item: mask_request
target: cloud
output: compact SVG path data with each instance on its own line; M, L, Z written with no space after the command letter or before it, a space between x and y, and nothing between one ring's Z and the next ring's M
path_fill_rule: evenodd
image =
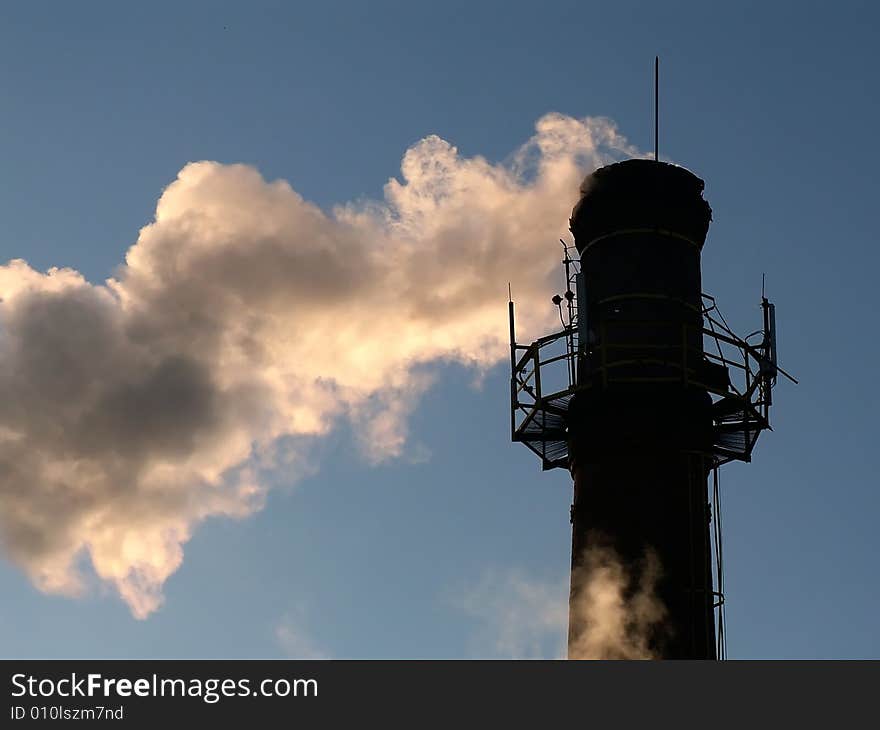
M453 145L432 135L405 151L400 178L387 182L383 201L342 205L327 213L305 200L285 181L266 182L252 166L199 162L186 165L159 198L154 221L143 228L112 280L92 285L73 269L35 270L19 259L0 267L0 545L42 591L74 595L86 589L83 564L116 590L137 618L144 618L161 606L163 582L181 565L184 545L200 522L214 516L245 517L262 507L266 488L262 474L279 460L279 445L323 436L344 418L353 422L368 462L406 454L407 416L430 382L430 364L455 361L481 372L507 357L505 301L508 280L521 303L520 326L526 337L552 325L554 312L546 301L558 278L558 245L585 171L633 151L608 120L547 115L538 120L535 135L503 165L461 156ZM295 470L312 466L287 455Z

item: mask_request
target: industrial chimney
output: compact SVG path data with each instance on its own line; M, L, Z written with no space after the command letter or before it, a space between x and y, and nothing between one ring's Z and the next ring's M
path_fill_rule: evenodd
M613 550L635 591L650 554L661 564L655 591L667 614L647 638L651 655L661 658L715 659L724 657L723 597L718 466L733 459L748 461L760 430L769 428L770 391L776 377L774 307L763 296L764 327L755 345L734 335L701 285L701 255L712 213L702 195L704 181L682 167L654 160L633 159L600 168L585 180L570 223L578 258L573 260L565 243L566 292L553 298L564 328L526 346L515 343L514 302L510 301L512 436L540 456L543 468L569 468L575 484L571 510L573 575L590 569L584 559L590 549ZM572 609L569 622L569 657L575 659L578 640L588 620ZM579 581L572 581L571 607L578 605Z

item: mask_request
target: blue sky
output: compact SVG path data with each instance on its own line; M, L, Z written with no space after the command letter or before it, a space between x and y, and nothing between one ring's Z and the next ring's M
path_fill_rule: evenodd
M761 272L778 307L781 363L802 381L777 388L773 432L762 436L752 464L726 466L723 476L729 655L735 658L878 657L880 642L875 626L878 486L873 463L876 276L879 263L873 215L877 194L876 9L869 4L742 3L732 8L703 4L559 3L243 3L60 4L36 2L3 9L0 27L0 178L0 256L23 257L36 269L71 265L95 283L110 275L153 214L159 193L189 160L254 164L267 179L282 178L324 210L355 199L378 199L407 147L433 132L457 145L463 155L503 160L527 140L544 112L610 117L634 145L651 146L653 55L661 55L661 154L703 176L715 216L703 257L704 288L716 297L732 327L746 333L758 327ZM0 653L5 656L259 657L309 653L340 657L451 657L504 654L486 610L473 608L474 595L519 596L512 587L524 581L558 595L568 570L570 484L566 473L543 474L525 449L509 443L506 365L500 364L475 387L473 373L457 365L445 366L410 418L412 451L429 450L429 460L403 458L372 467L357 453L350 429L341 428L314 444L317 472L293 485L277 471L265 510L244 520L212 519L197 530L156 614L139 622L108 589L74 599L41 594L11 562L0 563ZM554 656L560 637L551 630L537 634L533 654Z

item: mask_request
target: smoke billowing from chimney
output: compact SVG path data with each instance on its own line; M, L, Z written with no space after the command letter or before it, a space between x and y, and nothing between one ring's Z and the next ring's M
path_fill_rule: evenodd
M368 461L398 456L405 449L407 413L430 382L424 366L450 360L483 370L507 357L505 299L509 280L525 312L543 313L521 321L523 330L537 333L552 323L555 312L544 303L556 282L559 253L555 240L566 234L569 212L586 171L633 151L608 120L548 114L538 121L535 135L503 165L464 156L441 138L431 135L409 149L402 159L402 179L388 181L383 202L342 205L328 214L303 199L284 181L266 182L253 167L205 162L187 164L159 198L154 221L143 228L112 280L95 285L70 268L37 272L21 259L0 267L0 539L5 553L42 591L74 595L86 589L91 574L114 587L136 617L144 618L161 606L163 582L182 564L183 547L201 521L214 516L243 517L260 508L267 488L260 474L277 466L293 477L311 466L295 449L299 439L319 437L344 418L356 423Z
M614 549L599 543L586 549L579 565L572 573L571 584L569 658L602 660L649 659L655 658L655 649L665 630L664 622L667 612L657 593L657 585L662 576L662 567L655 551L647 549L637 569L627 570Z

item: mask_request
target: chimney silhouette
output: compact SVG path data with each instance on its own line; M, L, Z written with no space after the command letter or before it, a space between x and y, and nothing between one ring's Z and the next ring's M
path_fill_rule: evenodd
M701 255L712 213L703 196L704 181L682 167L654 160L634 159L599 168L585 180L570 222L578 259L565 252L566 292L553 298L563 322L562 330L523 346L515 342L514 302L510 301L512 436L540 456L543 468L569 468L575 485L571 510L573 575L569 627L569 657L577 659L578 638L594 628L577 608L590 569L589 550L613 550L625 574L624 599L636 593L656 561L660 563L654 593L665 609L665 618L649 628L646 643L650 654L659 658L714 659L723 656L723 593L718 466L734 459L748 461L760 430L769 428L770 390L776 378L774 307L765 298L763 340L752 345L729 330L712 298L701 292Z

